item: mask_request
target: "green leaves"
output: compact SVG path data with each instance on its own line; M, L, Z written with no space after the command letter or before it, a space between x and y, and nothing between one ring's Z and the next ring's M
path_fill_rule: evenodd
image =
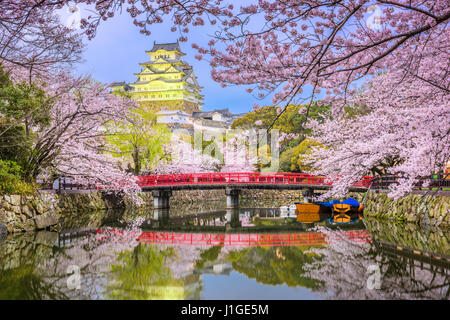
M116 121L107 123L107 129L112 133L107 136L108 150L114 157L121 158L130 171L137 175L145 171L149 171L153 170L157 163L164 155L164 145L170 143L170 132L166 126L157 123L157 117L147 109L131 109L123 122Z
M33 166L33 161L29 161L33 156L33 146L36 141L36 133L42 130L49 125L51 120L50 111L53 103L52 99L47 96L46 92L34 83L27 84L26 82L14 83L10 80L10 75L0 63L0 160L5 161L2 163L10 163L14 162L21 170L14 173L23 180L32 181L37 171Z
M20 126L24 126L26 130L26 134L29 135L31 127L44 127L49 124L51 119L50 114L50 110L52 106L52 101L40 87L33 83L28 84L24 82L15 84L10 80L9 75L0 64L0 113L3 121L9 124L9 127ZM6 130L2 130L1 135Z
M14 161L8 160L4 160L0 159L0 193L15 194L30 194L34 192L37 187L33 184L26 183L22 181L23 171L20 165L19 165Z
M299 112L307 106L302 105L289 105L286 110L274 124L273 129L277 129L285 133L300 133L300 130L305 123L310 119L322 120L324 116L329 116L330 110L329 106L318 103L314 103L309 108L308 114ZM277 115L277 106L267 106L248 113L243 117L234 121L231 128L241 128L245 129L256 128L262 128L260 129L268 128ZM260 121L260 125L255 124L256 121ZM309 130L304 130L305 134L309 133Z

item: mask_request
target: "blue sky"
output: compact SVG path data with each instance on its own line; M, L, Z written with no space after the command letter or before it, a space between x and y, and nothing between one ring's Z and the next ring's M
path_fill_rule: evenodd
M116 81L134 82L136 78L134 73L140 72L141 67L137 64L148 60L148 55L144 52L151 49L154 41L158 43L176 42L178 33L170 32L170 23L165 23L152 26L152 33L149 37L139 33L139 29L134 25L128 13L124 13L100 24L96 37L92 40L86 40L86 49L83 56L84 61L76 66L75 74L90 74L96 79L102 82L109 83ZM236 86L223 88L211 79L210 73L211 69L207 61L200 61L194 58L197 51L191 48L191 43L205 44L209 41L208 33L212 30L205 27L192 29L188 42L180 43L182 50L186 55L183 59L192 66L200 84L203 88L204 102L203 110L209 110L225 108L229 108L232 113L250 112L255 103L262 105L271 105L271 97L260 100L245 91L245 86ZM63 24L69 16L64 8L60 13ZM90 14L85 7L80 7L81 17L85 17Z
M110 83L116 81L134 82L136 78L134 74L141 70L140 62L148 61L149 56L144 52L151 49L154 41L161 43L175 42L180 34L169 31L172 25L170 21L150 26L152 35L146 36L140 33L128 13L124 12L106 21L101 22L94 40L86 40L86 49L83 56L84 60L76 66L75 74L89 74L101 82ZM228 108L234 113L239 113L251 111L254 104L264 105L272 105L272 95L261 100L246 92L244 86L235 86L223 88L211 79L211 68L206 60L199 61L193 57L198 53L191 46L194 42L202 46L206 46L214 29L210 26L206 26L191 29L188 42L180 43L182 51L187 54L183 60L192 65L199 82L203 88L204 102L203 110L207 111L217 109ZM66 24L70 15L65 7L59 11L61 23ZM86 5L79 5L81 18L86 17L91 14ZM303 93L298 98L306 98L310 96L312 90L309 85L303 88ZM256 18L251 21L252 29L257 30L261 21ZM249 0L235 0L235 4L244 3ZM363 79L355 82L356 86L362 85ZM323 92L316 97L316 99L323 98ZM374 15L370 11L367 15ZM279 105L284 106L284 102Z

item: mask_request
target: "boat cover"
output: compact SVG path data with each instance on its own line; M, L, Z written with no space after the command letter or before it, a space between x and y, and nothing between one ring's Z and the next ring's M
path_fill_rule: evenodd
M341 202L337 200L333 200L328 202L321 202L313 203L324 207L330 207L330 208L335 204L340 204L338 203L347 204L351 206L358 207L360 205L358 201L352 198L349 198Z
M321 202L313 203L324 207L330 207L330 208L335 204L339 203L339 201L337 200L331 200L333 201L325 202Z
M359 205L360 205L358 201L352 198L349 198L339 203L346 204L347 204L354 207L359 207Z

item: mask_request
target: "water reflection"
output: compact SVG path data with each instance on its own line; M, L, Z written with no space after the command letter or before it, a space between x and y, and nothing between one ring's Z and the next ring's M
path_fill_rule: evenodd
M309 227L314 226L314 224L296 223L295 218L280 217L281 213L279 206L272 208L249 208L229 209L223 208L202 212L192 213L179 216L176 209L153 210L152 216L148 217L142 227L149 229L172 230L228 230L247 229L251 227L254 229L263 229L267 230L272 229L276 231L284 229L306 230ZM363 228L363 223L356 223L350 226L352 228Z
M423 255L419 255L420 251L414 250L410 253L406 253L404 248L389 244L389 250L385 242L377 241L378 234L373 234L373 241L369 243L362 243L356 244L344 239L333 239L333 235L327 230L322 230L326 234L330 234L328 246L310 251L320 255L320 260L304 266L308 276L322 283L320 291L325 298L334 299L448 299L450 287L450 262L447 257L437 256L437 259L429 256L426 262L422 259ZM373 280L378 277L377 286L373 286Z
M412 225L382 223L370 220L347 226L342 230L337 226L312 227L277 218L277 210L245 209L202 212L182 217L167 211L156 211L145 217L144 223L139 227L140 222L130 226L91 228L68 233L41 232L32 234L9 235L0 245L0 299L231 299L311 299L448 299L449 291L448 230L424 230ZM380 271L380 288L370 288L369 284L373 265ZM80 289L73 289L67 284L74 281L76 274L70 272L72 265L79 268ZM412 248L430 254L427 258L397 249L397 245Z

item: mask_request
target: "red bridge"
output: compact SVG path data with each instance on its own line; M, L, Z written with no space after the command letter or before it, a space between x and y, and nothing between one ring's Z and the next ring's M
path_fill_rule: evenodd
M312 176L308 174L297 173L194 173L190 174L178 174L158 175L138 176L138 185L145 191L151 191L154 199L154 209L160 209L169 208L169 200L172 194L172 190L189 189L225 189L225 193L227 197L227 208L235 208L239 206L239 194L242 189L297 189L295 190L305 189L304 194L304 198L309 201L315 190L328 189L332 187L332 181L326 177L318 176ZM373 178L368 176L352 185L349 191L365 192L370 186Z
M314 189L327 189L332 186L332 182L325 177L321 176L314 176L302 173L195 173L189 174L148 175L138 177L138 185L147 190L158 189L188 189L193 188L197 189L204 188L215 188L238 187L242 188L289 189L299 189L307 187L314 187ZM367 176L353 184L352 187L356 191L365 191L370 185L372 177Z

